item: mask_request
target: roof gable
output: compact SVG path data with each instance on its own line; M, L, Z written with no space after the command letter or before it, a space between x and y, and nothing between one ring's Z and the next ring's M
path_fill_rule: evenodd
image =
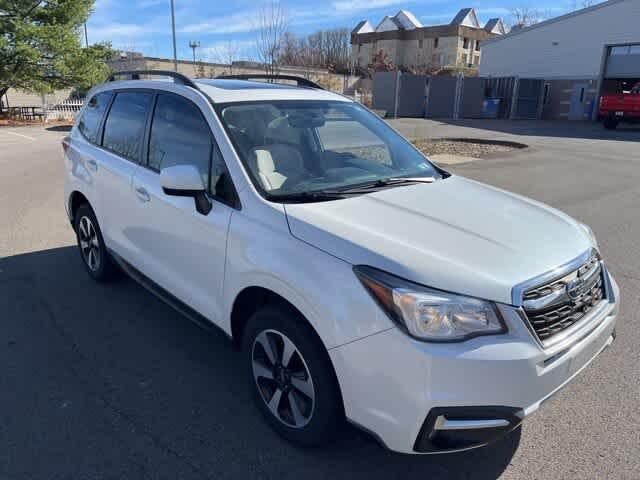
M378 25L375 30L377 32L382 32L389 31L398 30L402 28L402 26L399 21L394 18L389 16L385 16L381 22Z
M400 23L405 30L411 30L422 27L421 22L410 12L402 9L397 12L394 18Z
M500 35L505 35L506 31L505 27L501 18L492 18L485 24L484 30L490 33Z
M464 8L459 11L450 24L455 24L475 28L480 28L480 26L475 9L473 8Z
M351 33L354 34L358 34L375 32L373 27L368 20L361 20L352 31Z

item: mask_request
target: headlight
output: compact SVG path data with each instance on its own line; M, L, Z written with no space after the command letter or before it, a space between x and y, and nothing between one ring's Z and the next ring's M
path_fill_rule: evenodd
M441 342L445 341L462 341L476 336L505 333L506 329L494 304L487 301L440 291L415 284L368 266L355 266L354 271L365 287L390 318L414 338L425 341Z
M587 234L592 241L595 248L598 249L598 246L596 238L594 233L592 229L587 225L583 223L580 223L580 225Z

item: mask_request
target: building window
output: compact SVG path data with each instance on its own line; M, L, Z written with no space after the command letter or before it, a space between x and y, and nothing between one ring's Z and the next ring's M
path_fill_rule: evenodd
M627 54L629 50L629 46L618 46L616 47L612 47L611 49L611 53L609 53L613 56L618 55L627 55Z
M480 42L481 41L477 40L475 45L475 49L476 51L480 51Z
M439 48L439 38L437 37L435 38L434 39L434 48Z
M442 52L439 56L439 62L438 62L440 66L445 66L445 54L443 53Z
M480 58L477 54L475 57L474 55L474 65L477 66L478 66L480 62Z
M468 49L469 47L469 38L465 37L463 39L463 47L464 49Z
M418 42L418 48L421 49L423 48L423 39L419 39Z

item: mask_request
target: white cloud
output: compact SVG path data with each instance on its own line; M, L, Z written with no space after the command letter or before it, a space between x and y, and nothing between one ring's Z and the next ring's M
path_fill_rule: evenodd
M477 11L479 15L490 16L498 16L503 17L511 14L509 9L502 7L490 7L488 8L478 8Z
M258 15L257 11L244 11L233 14L224 16L217 16L200 22L188 24L180 28L179 31L185 33L199 33L218 34L243 33L256 30L257 20Z
M226 63L231 56L235 60L245 57L252 51L256 43L254 40L244 40L240 41L232 40L220 40L208 44L200 49L200 55L203 59L216 62Z
M353 13L361 11L397 5L404 5L408 2L405 0L338 0L331 3L336 11L344 13Z
M92 37L97 38L110 40L119 37L132 37L154 32L142 25L132 24L113 23L99 26L92 26L90 29Z

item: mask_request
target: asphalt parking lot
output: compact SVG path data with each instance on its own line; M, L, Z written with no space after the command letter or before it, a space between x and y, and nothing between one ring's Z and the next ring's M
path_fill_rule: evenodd
M399 120L392 123L407 136L505 138L529 144L530 148L509 155L451 167L451 171L544 201L589 224L595 231L608 266L620 285L623 299L617 338L581 375L513 434L497 444L470 452L441 456L404 456L385 451L371 437L347 427L333 446L308 451L289 446L270 430L250 401L237 355L223 333L206 333L128 279L104 286L91 282L82 267L63 208L63 173L60 141L65 132L40 128L0 128L0 447L0 480L28 479L325 478L484 478L531 479L640 478L640 209L640 129L606 132L597 125L568 125L553 123L467 121L454 124L420 120Z

